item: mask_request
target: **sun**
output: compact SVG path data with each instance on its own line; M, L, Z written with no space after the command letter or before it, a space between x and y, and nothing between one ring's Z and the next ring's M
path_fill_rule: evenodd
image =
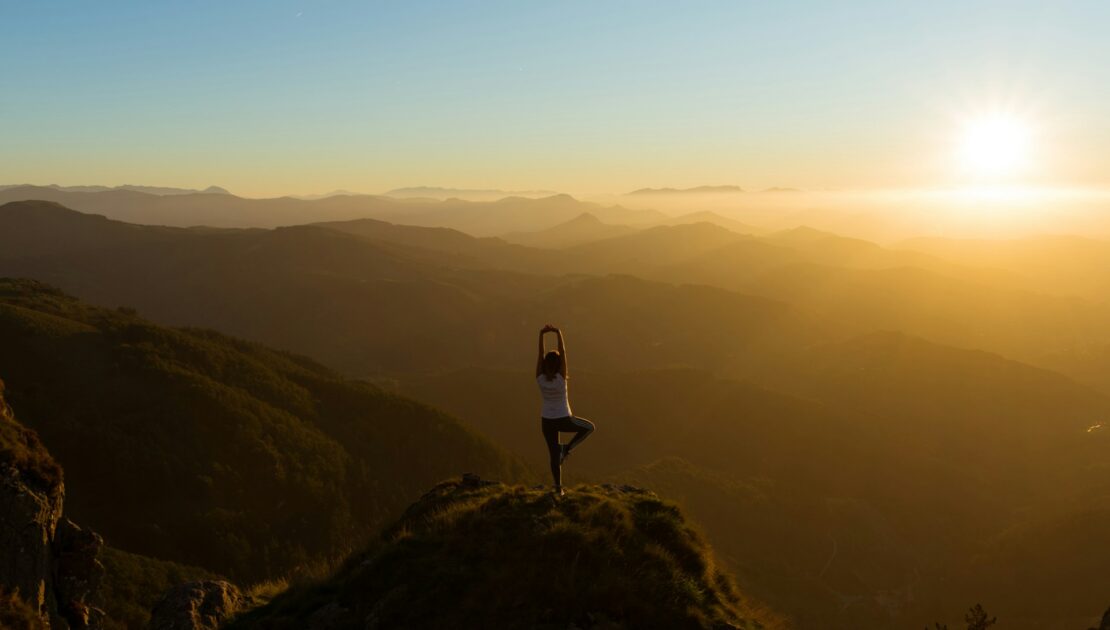
M962 168L972 175L987 178L1004 178L1019 175L1030 166L1032 154L1032 127L1028 121L1012 114L996 113L969 119L964 123L959 143L958 156Z

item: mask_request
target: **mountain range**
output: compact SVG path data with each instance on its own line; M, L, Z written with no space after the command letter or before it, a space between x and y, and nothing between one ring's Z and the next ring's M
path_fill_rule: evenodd
M418 199L414 200L372 195L338 195L317 199L286 197L259 199L197 193L163 195L120 189L86 192L75 192L48 187L16 186L0 191L0 204L12 201L37 200L51 201L85 213L100 214L112 219L135 223L183 227L196 226L248 228L269 228L319 222L372 218L408 225L456 228L481 237L513 231L534 231L550 227L588 212L607 222L635 225L666 219L662 213L582 202L566 194L539 198L507 197L489 201Z
M669 188L643 188L627 193L627 195L669 195L692 194L723 194L740 193L745 192L741 187L734 185L704 185L685 189Z
M540 198L553 196L559 193L548 190L530 190L522 191L514 190L451 188L428 186L416 186L393 189L385 192L383 196L406 199L460 199L472 201L494 201L508 197Z
M1106 520L1107 389L1091 359L1106 343L1105 297L1095 276L1072 284L1056 283L1102 251L1092 239L1071 263L1039 268L1008 252L986 262L911 242L890 247L809 228L746 232L711 221L655 219L636 225L575 213L563 222L626 228L596 240L569 223L567 242L534 247L448 227L412 225L366 217L270 229L154 226L122 222L40 200L0 205L0 275L36 279L6 281L0 307L0 374L8 383L9 400L66 470L74 515L127 553L187 564L242 581L277 578L319 558L375 547L372 534L428 487L465 469L526 486L544 478L544 451L536 428L533 368L537 322L556 321L567 330L573 408L598 424L597 434L571 459L569 482L651 487L697 521L742 593L772 609L786 627L881 628L958 618L976 600L1018 629L1084 627L1104 609L1107 583L1099 571L1110 559L1089 544ZM367 576L352 569L319 589L295 590L264 613L278 628L293 607L306 611ZM501 225L501 205L458 205L456 223ZM529 200L546 225L578 201ZM148 484L107 498L100 487L126 487L132 477ZM1082 584L1045 577L1062 571L1083 575ZM181 497L155 491L172 480ZM289 523L285 512L314 517Z

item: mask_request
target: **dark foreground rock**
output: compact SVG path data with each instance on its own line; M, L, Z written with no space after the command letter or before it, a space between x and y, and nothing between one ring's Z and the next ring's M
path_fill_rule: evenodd
M101 627L103 613L99 606L99 592L104 570L99 558L103 545L101 537L76 525L63 517L64 489L60 469L43 447L35 434L18 423L3 399L3 385L0 381L0 585L9 592L18 591L18 595L33 611L43 624L53 629L95 629Z
M210 580L182 584L168 591L161 601L153 609L150 622L148 626L149 630L215 630L228 620L245 605L247 600L237 587L228 582L219 580Z

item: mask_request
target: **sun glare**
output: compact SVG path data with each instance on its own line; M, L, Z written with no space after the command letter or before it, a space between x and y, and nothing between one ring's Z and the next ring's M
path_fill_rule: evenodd
M1030 166L1032 131L1028 122L1016 116L1005 114L994 114L971 119L965 123L959 148L959 156L962 167L975 176L995 178L1010 177L1021 173Z

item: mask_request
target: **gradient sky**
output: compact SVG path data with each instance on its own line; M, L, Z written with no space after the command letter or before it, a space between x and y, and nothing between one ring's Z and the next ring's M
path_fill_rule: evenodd
M407 185L559 190L581 193L706 184L819 188L926 187L952 184L951 143L962 118L991 107L1015 110L1036 123L1038 159L1029 183L1095 186L1110 184L1110 2L1004 2L577 1L439 2L304 1L48 2L0 1L0 183L220 185L244 195L304 194L342 188L372 193Z

